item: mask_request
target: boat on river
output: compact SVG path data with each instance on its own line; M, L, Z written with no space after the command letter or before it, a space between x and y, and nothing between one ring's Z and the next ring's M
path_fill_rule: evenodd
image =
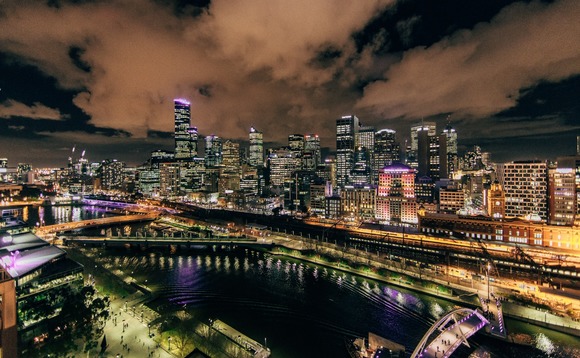
M359 337L352 339L346 339L345 342L348 353L351 358L362 358L397 357L404 357L405 350L404 346L392 341L371 332L368 333L368 338L363 337Z

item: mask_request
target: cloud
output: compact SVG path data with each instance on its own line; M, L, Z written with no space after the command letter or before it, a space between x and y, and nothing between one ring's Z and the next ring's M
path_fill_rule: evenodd
M0 104L0 118L23 117L33 119L62 120L66 117L57 109L50 108L42 104L37 102L30 106L14 100L7 100Z
M392 0L356 2L348 0L304 0L275 2L267 0L241 1L213 0L207 10L197 17L176 16L172 9L154 1L132 0L130 1L62 4L57 9L31 1L0 5L0 50L11 53L56 79L61 87L78 91L73 103L91 117L90 123L98 127L108 127L127 131L138 137L145 137L149 131L173 131L172 98L185 97L192 100L192 123L203 133L218 131L222 137L245 137L251 123L278 139L285 130L292 132L317 131L324 126L319 120L333 118L353 104L354 98L321 89L345 64L346 59L355 52L350 34L360 29L378 12L390 4ZM323 67L312 63L322 51L329 49L337 49L339 55ZM337 102L336 114L318 109ZM79 58L73 61L68 54L74 49ZM304 119L313 123L313 128L303 128Z
M479 24L472 30L459 31L429 47L418 47L405 52L400 62L390 67L384 74L385 80L377 81L365 87L364 95L357 103L358 108L372 110L375 114L390 118L401 117L414 119L444 113L454 113L456 117L480 118L495 114L516 105L523 89L532 87L542 81L557 82L580 72L580 47L577 43L580 33L578 22L580 15L580 2L573 0L563 0L548 4L536 1L528 4L518 3L506 7L488 23Z

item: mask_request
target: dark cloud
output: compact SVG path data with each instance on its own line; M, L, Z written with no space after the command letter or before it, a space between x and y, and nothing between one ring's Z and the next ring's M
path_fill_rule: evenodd
M173 98L186 97L192 101L192 123L203 134L245 140L251 124L265 133L266 140L284 144L289 133L319 133L324 146L335 146L335 118L354 112L367 124L398 129L402 138L408 135L409 123L428 117L441 121L450 113L465 142L505 135L508 130L519 135L534 133L534 139L564 130L576 131L577 105L557 95L557 87L580 73L580 49L575 43L580 36L580 2L570 0L518 2L494 0L474 2L456 0L441 2L427 0L319 1L305 0L287 1L255 0L243 2L216 0L53 1L46 3L28 1L0 3L0 70L10 69L0 77L0 111L2 136L21 131L56 144L76 137L83 140L109 140L126 149L124 142L140 145L160 144L172 148Z

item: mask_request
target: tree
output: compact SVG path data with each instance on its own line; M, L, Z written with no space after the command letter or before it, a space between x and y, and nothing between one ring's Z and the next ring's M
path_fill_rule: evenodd
M109 316L109 297L99 297L95 288L89 284L78 289L63 290L62 295L62 308L57 316L51 319L47 323L47 332L48 336L43 345L35 347L34 351L29 354L44 357L48 355L63 356L68 356L79 350L79 344L83 344L83 350L87 352L97 346L98 337L102 336L105 324Z

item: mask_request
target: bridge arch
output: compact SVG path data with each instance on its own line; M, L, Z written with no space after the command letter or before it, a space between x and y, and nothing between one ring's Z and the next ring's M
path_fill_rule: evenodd
M413 352L410 358L427 357L449 357L462 343L469 346L467 339L490 322L476 309L460 308L448 313L431 326L425 334ZM434 338L431 338L436 331L442 332Z

